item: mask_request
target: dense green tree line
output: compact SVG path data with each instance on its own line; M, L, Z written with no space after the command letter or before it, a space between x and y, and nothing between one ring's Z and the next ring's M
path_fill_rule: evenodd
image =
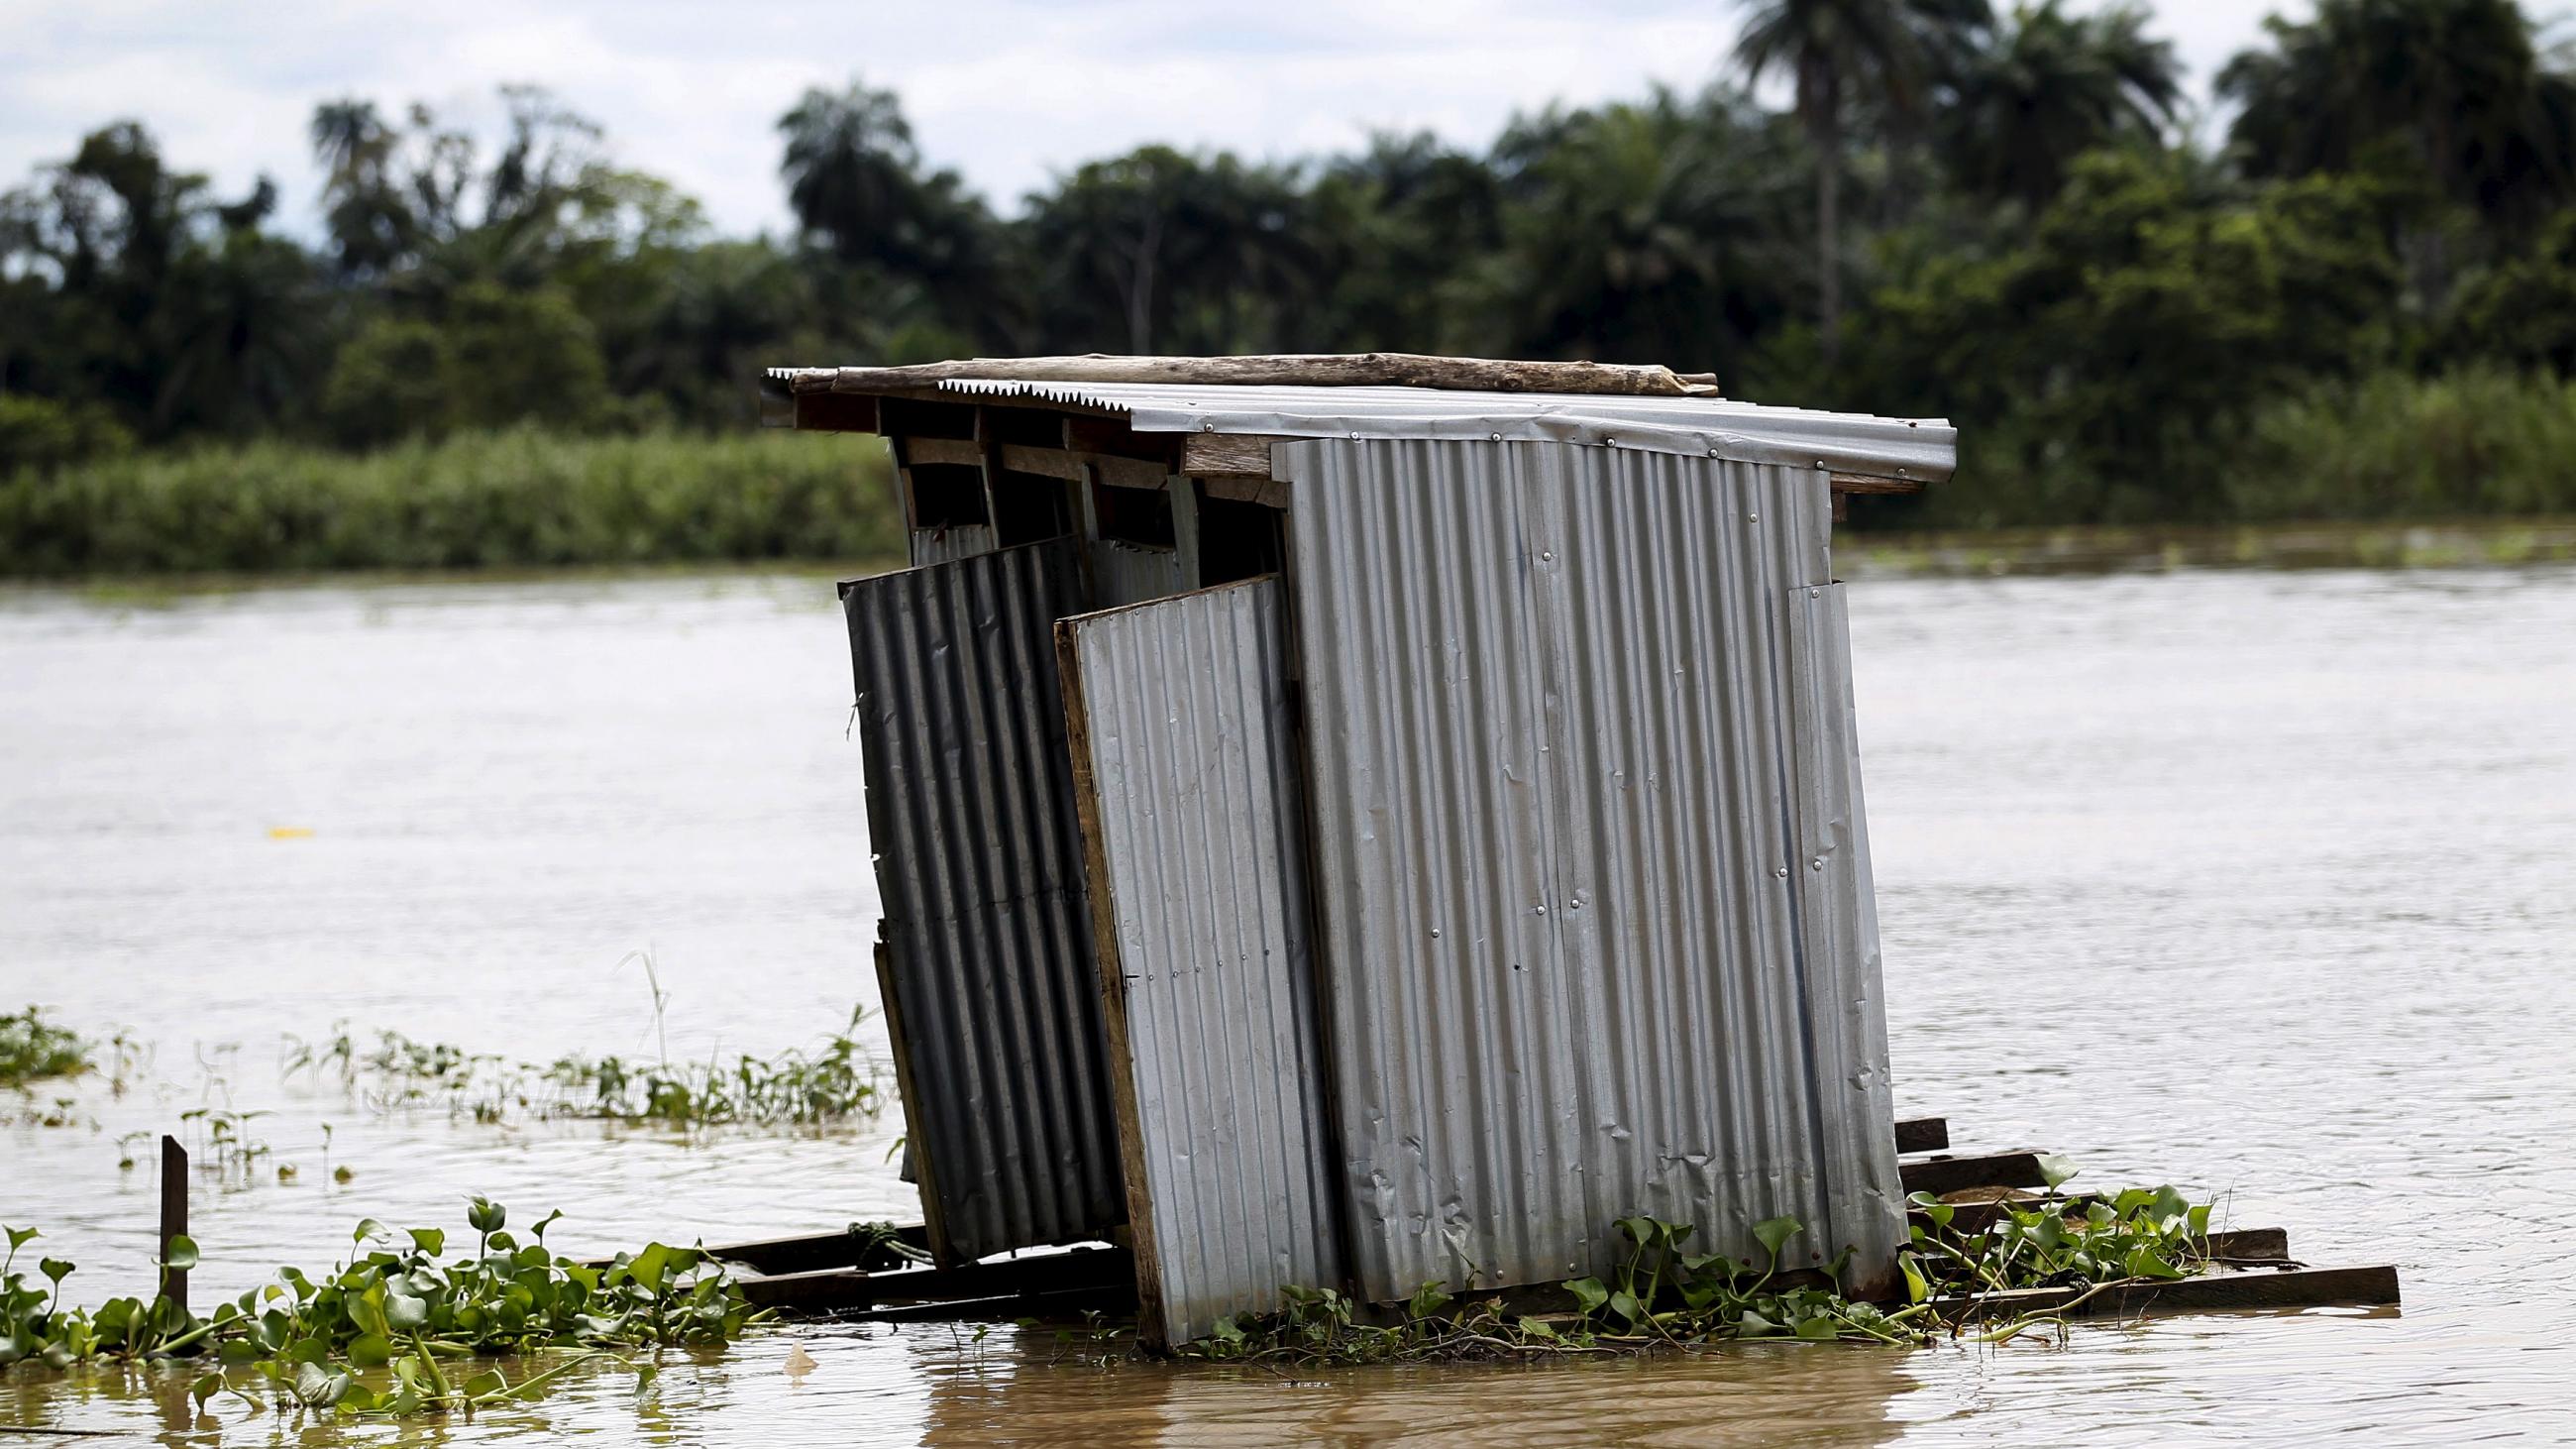
M1699 92L1519 116L1480 153L1421 136L1379 136L1361 153L1278 164L1154 145L1070 169L1007 216L923 156L895 95L857 81L799 97L778 122L780 178L797 225L789 237L723 238L665 181L609 163L598 129L533 88L506 91L509 127L496 152L417 105L395 114L355 97L319 105L308 138L324 183L321 231L282 226L268 182L235 199L170 166L142 127L112 124L0 200L0 462L45 468L127 448L284 438L359 450L522 423L574 434L740 426L760 364L1068 351L1197 352L1388 349L1669 362L1757 400L1953 416L1968 437L1961 487L1880 510L1880 521L2127 521L2248 516L2244 463L2298 417L2311 430L2410 388L2564 408L2576 343L2576 75L2513 0L2320 0L2311 20L2278 20L2215 78L2227 125L2198 137L2173 52L2144 10L1958 0L1751 0L1733 68ZM2457 507L2566 506L2570 497L2460 478Z

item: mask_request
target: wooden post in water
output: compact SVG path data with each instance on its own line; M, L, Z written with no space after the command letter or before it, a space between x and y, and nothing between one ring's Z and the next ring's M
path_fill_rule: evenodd
M172 1241L188 1233L188 1153L172 1136L166 1134L161 1137L161 1201L158 1262L169 1262ZM164 1272L162 1291L179 1311L180 1321L184 1321L187 1302L187 1273L185 1269L169 1269Z

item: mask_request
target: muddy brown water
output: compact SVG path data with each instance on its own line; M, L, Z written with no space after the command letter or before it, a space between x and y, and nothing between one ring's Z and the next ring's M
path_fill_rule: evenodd
M609 1372L468 1423L301 1428L226 1408L194 1420L178 1379L118 1371L0 1374L0 1422L213 1443L468 1442L585 1434L608 1442L1544 1444L2194 1443L2368 1434L2399 1442L2576 1440L2576 569L2212 572L1993 581L1863 578L1851 597L1899 1106L1948 1116L1962 1146L2048 1146L2078 1158L2084 1186L2170 1181L2217 1196L2236 1225L2285 1226L2304 1260L2402 1266L2405 1309L2184 1317L1978 1350L1754 1345L1637 1363L1318 1372L1099 1366L1047 1333L795 1326L674 1363L645 1407ZM578 1249L792 1231L917 1211L889 1158L898 1119L828 1133L679 1136L571 1122L486 1127L433 1112L381 1113L329 1083L280 1082L281 1034L386 1027L515 1059L659 1051L637 950L657 963L672 1055L812 1045L866 997L873 904L840 621L825 578L748 576L279 587L132 602L55 589L0 591L0 998L149 1045L133 1089L72 1091L74 1127L0 1126L0 1221L40 1226L86 1299L149 1288L151 1173L120 1171L118 1139L202 1106L261 1112L244 1130L271 1150L248 1180L199 1185L199 1300L341 1254L359 1217L461 1226L461 1196L486 1191L525 1215L564 1208L554 1241Z

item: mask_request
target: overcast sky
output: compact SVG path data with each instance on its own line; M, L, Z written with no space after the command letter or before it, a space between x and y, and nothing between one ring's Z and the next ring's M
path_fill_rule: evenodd
M1163 0L776 0L720 5L661 0L267 0L256 4L165 0L0 0L0 189L21 183L36 164L66 156L83 133L115 118L145 121L176 166L210 173L228 194L267 172L284 188L287 225L312 230L315 181L303 129L317 100L348 94L374 99L391 112L420 99L454 121L491 126L498 83L531 80L604 125L618 160L672 178L730 232L780 227L785 217L774 122L805 88L859 76L897 91L930 160L959 169L1006 213L1053 172L1154 139L1280 159L1355 146L1373 129L1429 129L1460 145L1482 146L1515 110L1633 96L1654 80L1693 89L1714 74L1732 39L1739 7L1724 0L1599 0L1586 6L1521 0L1324 0L1255 6ZM2199 96L2217 65L2257 35L2260 13L2305 1L2164 0L2158 24L2178 45Z

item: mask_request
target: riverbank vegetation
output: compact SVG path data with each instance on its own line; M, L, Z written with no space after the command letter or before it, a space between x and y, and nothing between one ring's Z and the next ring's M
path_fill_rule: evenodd
M141 451L45 471L24 468L0 478L0 575L39 577L176 573L476 568L801 559L849 562L901 557L904 536L881 445L772 433L708 434L662 431L631 437L573 437L522 427L403 442L362 455L280 440Z
M154 1298L117 1297L92 1308L71 1305L63 1290L77 1265L46 1256L38 1264L42 1285L14 1267L19 1250L40 1236L35 1229L9 1227L7 1260L0 1263L0 1372L24 1362L64 1371L91 1362L187 1359L208 1365L189 1390L202 1414L221 1396L287 1417L462 1413L536 1395L576 1368L607 1363L634 1371L639 1395L648 1392L659 1369L652 1355L665 1347L730 1343L756 1316L728 1274L698 1249L655 1244L591 1265L554 1253L543 1241L558 1212L513 1235L503 1206L477 1197L466 1208L473 1251L446 1256L447 1229L418 1226L398 1235L369 1219L355 1229L356 1255L323 1273L281 1267L275 1279L197 1316L168 1292L169 1275L198 1267L199 1247L185 1236L171 1239Z
M1964 430L1959 478L1918 498L1862 500L1855 527L1901 529L2576 513L2565 447L2576 421L2576 74L2515 0L2322 0L2222 68L2214 116L2195 112L2177 56L2147 8L1751 0L1735 58L1702 89L1519 115L1487 142L1386 134L1349 153L1268 162L1153 145L1068 168L1032 195L995 202L928 162L895 94L852 80L784 106L776 165L795 224L785 236L720 237L694 203L541 90L512 88L498 136L477 136L398 96L320 98L309 128L320 216L281 217L268 182L234 198L170 164L142 126L107 124L0 201L0 564L10 574L855 556L890 551L891 509L878 474L835 439L743 440L761 364L899 362L977 353L1405 350L1672 362L1753 401L1951 416Z

